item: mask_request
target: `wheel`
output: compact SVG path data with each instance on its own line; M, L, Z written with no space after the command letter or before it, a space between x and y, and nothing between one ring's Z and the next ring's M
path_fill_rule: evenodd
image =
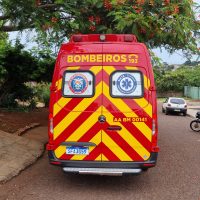
M190 127L191 129L196 132L200 132L200 121L198 120L193 120L192 122L191 120Z
M187 111L185 111L184 113L183 111L183 116L186 116L187 115Z
M166 108L165 113L167 116L169 113L169 112Z
M162 113L165 113L165 111L163 107L162 108Z

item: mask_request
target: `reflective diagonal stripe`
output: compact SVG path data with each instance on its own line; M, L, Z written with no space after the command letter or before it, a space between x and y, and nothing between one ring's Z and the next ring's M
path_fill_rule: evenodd
M114 152L110 150L112 149L108 148L102 141L101 145L103 156L104 154L109 161L120 161L120 159L115 155L117 154L113 153Z
M103 70L109 75L116 70L115 67L111 66L103 66Z
M54 104L53 109L53 116L55 116L58 112L62 110L64 106L68 104L71 100L71 98L66 98L62 97Z
M128 154L115 142L112 139L105 131L102 131L102 141L116 156L122 161L132 161L132 160Z
M133 101L137 103L152 119L152 106L145 98L141 98L139 99L134 99Z
M102 155L102 161L109 161L107 157L103 154Z
M76 70L80 69L80 66L71 66L73 67L68 67L65 69L70 70Z
M123 138L134 150L135 151L144 159L145 159L145 160L149 158L150 154L140 142L124 127L122 123L118 122L113 123L113 119L114 117L104 106L104 110L107 112L106 115L107 122L110 124L118 125L118 126L122 127L122 130L120 131L118 131L119 136Z
M88 141L91 142L92 142L96 144L96 146L90 146L89 149L89 153L91 153L94 149L98 147L98 146L101 142L101 131L98 132L98 133L94 135L94 137L90 140ZM54 151L57 158L61 158L65 153L66 155L66 149L67 147L63 145L63 146L61 145ZM70 160L82 160L88 155L69 155L71 156Z
M107 85L103 82L103 90L104 94L110 101L111 102L127 117L138 117L138 115L133 112L123 100L118 98L112 98L109 93L109 89ZM145 136L150 142L152 137L152 132L150 128L143 122L132 122ZM129 111L124 113L124 110Z
M97 147L98 145L100 144L101 140L101 131L100 131L88 142L91 142L95 144L96 144ZM73 160L82 160L88 155L75 155L70 159ZM91 154L91 153L96 147L94 146L90 146L89 149L89 154Z
M102 159L102 155L101 154L94 160L97 161L101 161Z
M54 151L56 157L59 158L65 153L66 153L66 146L62 145L64 146L60 146L55 150Z
M92 66L89 70L91 71L96 75L102 70L102 66Z
M130 66L125 66L125 69L130 70L138 70L138 67Z
M98 118L101 112L101 107L99 107L95 112L91 114L89 118L88 118L79 126L78 127L67 139L66 141L77 141L92 127L98 120Z
M57 90L61 90L62 86L62 78L60 78L56 83Z
M91 103L97 99L100 94L101 96L102 88L102 82L100 82L96 87L96 92L94 97L90 98L86 98L81 101L65 118L61 120L61 121L54 129L54 139L56 139L59 135L61 133L78 117L82 112L79 111L84 109L82 108L87 108Z

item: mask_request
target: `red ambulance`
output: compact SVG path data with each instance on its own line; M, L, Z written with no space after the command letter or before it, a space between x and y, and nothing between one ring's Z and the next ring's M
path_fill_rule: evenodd
M90 35L73 35L68 43L62 45L57 58L51 87L49 123L49 139L47 147L50 163L61 166L64 172L70 172L82 174L116 175L129 174L138 174L156 165L157 156L159 149L157 145L158 128L157 123L157 115L156 92L153 73L149 53L145 45L138 42L135 36L126 34L121 35L117 34L92 34Z

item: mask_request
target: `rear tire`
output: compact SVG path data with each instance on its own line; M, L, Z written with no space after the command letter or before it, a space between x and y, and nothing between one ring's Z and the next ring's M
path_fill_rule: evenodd
M198 120L193 120L192 122L191 120L190 127L191 129L196 132L200 132L200 121Z

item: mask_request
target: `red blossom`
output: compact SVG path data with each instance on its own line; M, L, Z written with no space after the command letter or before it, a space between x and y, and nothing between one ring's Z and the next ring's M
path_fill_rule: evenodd
M91 16L87 19L91 22L95 21L94 20L94 16Z
M111 10L112 9L112 5L110 1L111 0L104 0L104 8L107 10Z
M93 31L93 33L96 29L97 28L93 25L90 25L89 30Z
M100 24L101 18L98 16L96 16L95 20L96 24Z
M52 23L57 23L58 22L58 18L54 17L52 17L51 20Z

